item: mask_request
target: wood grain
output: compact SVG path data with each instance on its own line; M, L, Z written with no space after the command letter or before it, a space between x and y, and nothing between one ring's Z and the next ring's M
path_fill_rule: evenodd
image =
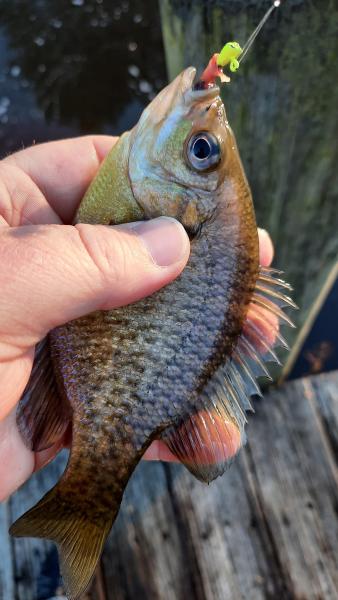
M13 572L15 584L15 600L41 600L54 597L60 591L60 581L56 548L53 543L43 540L29 538L11 539L13 562ZM24 485L17 494L14 494L8 503L8 510L12 521L33 505L49 489L56 483L63 471L66 457L65 453L60 455L46 468L32 477L28 484Z
M256 405L256 414L249 422L249 443L236 462L224 477L207 487L196 482L180 466L142 465L129 486L119 520L111 536L103 560L108 600L138 598L156 599L192 598L212 600L276 598L329 599L337 598L338 588L337 556L338 551L337 503L338 499L336 462L323 425L324 417L330 431L332 419L327 412L326 389L327 381L330 409L337 420L338 374L295 382L272 392Z
M225 475L208 487L197 481L181 466L158 463L142 463L137 469L127 489L119 516L107 543L99 571L91 589L83 600L179 600L189 598L196 600L335 600L338 595L338 497L337 474L338 440L338 372L291 382L268 393L264 399L255 404L256 414L249 417L248 444ZM6 532L8 523L37 500L53 484L64 468L65 456L60 456L57 461L32 478L0 511L0 542L5 559L0 562L0 600L49 600L62 592L57 575L56 553L50 543L37 540L10 540Z
M0 570L0 598L5 600L7 598L14 598L14 581L13 572L12 549L10 540L8 536L8 530L10 523L8 511L8 504L6 503L0 505L0 547L1 551Z

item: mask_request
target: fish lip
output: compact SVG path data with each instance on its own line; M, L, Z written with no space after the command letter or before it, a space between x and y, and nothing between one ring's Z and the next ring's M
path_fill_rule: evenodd
M185 93L185 103L190 105L201 104L211 104L220 94L220 89L217 85L203 90L196 90L192 89Z
M219 86L215 85L205 89L194 89L194 81L196 77L196 68L192 67L189 67L183 71L182 76L182 87L181 87L184 99L184 103L187 105L196 104L202 102L210 102L220 95L220 90Z

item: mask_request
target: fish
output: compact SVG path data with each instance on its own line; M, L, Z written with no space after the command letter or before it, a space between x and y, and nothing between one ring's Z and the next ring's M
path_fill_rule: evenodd
M261 393L256 378L269 375L265 361L278 359L271 342L271 330L275 344L286 344L277 323L292 324L282 307L294 305L288 294L289 287L276 270L260 267L256 219L250 190L218 86L212 85L200 90L195 84L196 70L189 66L152 100L133 129L123 134L107 156L81 202L74 222L111 225L150 219L162 216L175 218L184 226L191 240L191 253L187 266L174 282L141 301L110 311L98 311L54 329L38 346L31 376L18 407L17 418L18 427L28 447L37 452L53 445L72 425L72 442L67 466L59 482L32 508L17 520L10 529L11 535L48 538L58 545L62 575L68 600L76 600L89 585L110 530L118 513L125 488L136 466L153 440L161 439L188 470L202 482L209 482L222 475L245 441L246 412L252 409L250 397Z

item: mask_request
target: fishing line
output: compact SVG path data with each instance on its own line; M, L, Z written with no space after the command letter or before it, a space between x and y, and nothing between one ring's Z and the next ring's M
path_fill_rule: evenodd
M269 18L273 11L280 6L282 0L275 0L263 17L256 28L250 36L244 46L241 54L238 60L239 64L241 62L249 50L257 36L266 22Z
M215 53L211 58L207 66L200 77L198 81L194 86L193 90L204 89L214 85L216 78L220 78L221 82L230 83L230 78L223 71L224 67L228 66L231 72L235 72L239 68L240 64L250 49L257 36L275 9L281 5L281 0L275 0L266 12L242 49L238 42L233 41L226 44L219 53Z

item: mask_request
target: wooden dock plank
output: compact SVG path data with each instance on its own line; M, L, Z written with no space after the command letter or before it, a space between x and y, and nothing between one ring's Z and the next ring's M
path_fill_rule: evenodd
M337 558L338 554L338 527L336 509L338 499L337 486L337 467L319 426L315 403L309 401L310 395L314 399L313 385L309 379L288 386L287 398L281 389L269 395L269 404L261 403L257 411L258 418L254 425L255 431L244 457L247 462L247 470L251 475L264 520L275 554L276 564L285 583L289 598L337 598L338 586Z
M196 481L181 466L157 465L140 465L128 488L118 522L111 535L103 560L108 600L140 598L169 600L188 597L206 600L221 600L273 598L334 599L338 594L337 564L338 546L336 506L338 500L335 457L320 426L320 418L326 414L330 423L338 414L334 411L338 401L338 374L295 382L273 391L256 405L256 415L249 420L249 444L226 475L207 487ZM326 383L329 389L331 418L327 412Z
M16 586L15 600L42 600L51 598L59 592L60 584L56 546L52 542L30 538L11 538L13 557L13 569ZM64 469L66 456L64 452L44 470L34 475L29 482L20 489L9 501L9 510L12 522L26 511L52 487L60 477Z
M335 600L338 595L338 538L337 515L338 511L337 470L338 372L293 382L271 392L255 405L257 415L249 417L248 444L225 476L208 486L198 483L182 466L157 463L143 463L139 465L127 489L119 516L107 543L100 570L93 586L83 600L177 600L189 598L193 600L290 600ZM55 548L52 544L38 540L10 540L6 534L8 523L37 501L58 478L64 467L66 457L62 456L44 471L34 476L0 511L0 538L6 553L6 562L0 562L0 600L48 600L63 591L59 586Z
M10 522L8 512L8 503L6 502L0 505L0 547L1 551L0 568L0 599L10 599L14 598L14 586L13 567L11 543L8 534L8 529Z
M338 405L337 382L332 378L325 378L325 376L317 376L313 381L313 394L312 398L322 421L322 425L327 436L327 440L330 446L336 462L338 464Z

